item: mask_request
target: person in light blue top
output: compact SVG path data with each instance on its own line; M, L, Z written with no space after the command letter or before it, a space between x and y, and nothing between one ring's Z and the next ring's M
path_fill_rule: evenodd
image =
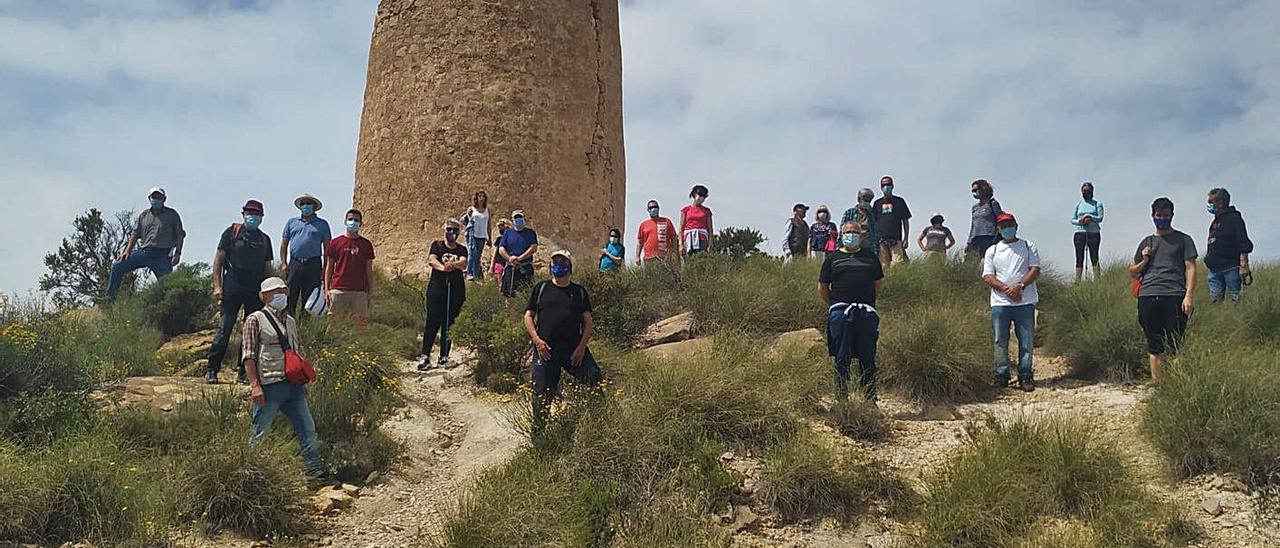
M600 254L600 272L614 272L620 269L624 263L625 251L625 247L621 242L621 234L619 229L615 228L610 230L609 239L602 247Z
M1100 236L1100 224L1104 218L1104 208L1103 203L1094 197L1094 184L1086 180L1081 187L1082 200L1076 205L1070 222L1075 228L1073 239L1075 248L1076 272L1075 280L1078 284L1083 279L1085 251L1089 252L1095 282L1100 277L1099 260Z
M288 220L283 231L279 254L281 265L281 275L286 281L289 288L286 310L293 316L298 300L305 302L314 290L322 286L324 252L331 238L331 231L328 223L316 214L322 209L322 202L317 198L308 194L304 194L296 199L294 203L301 215Z

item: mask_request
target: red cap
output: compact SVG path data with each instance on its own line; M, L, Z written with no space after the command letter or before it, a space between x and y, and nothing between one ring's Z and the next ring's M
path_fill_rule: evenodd
M1010 213L1005 212L1001 214L996 217L996 224L1008 221L1017 222L1015 216Z
M256 200L251 199L246 202L242 209L243 212L251 213L255 213L263 216L264 212L262 203Z

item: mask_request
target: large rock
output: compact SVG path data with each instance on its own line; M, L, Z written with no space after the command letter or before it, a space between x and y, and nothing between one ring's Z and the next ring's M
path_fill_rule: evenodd
M249 391L247 386L232 384L207 385L201 377L156 377L132 377L125 379L123 383L93 392L90 397L104 410L110 410L123 406L140 406L149 407L166 412L174 411L178 406L187 401L221 393L226 393L238 398L248 399Z
M709 354L713 349L712 339L706 338L700 338L665 344L655 346L642 350L643 353L651 357L659 359L670 359L678 357L684 357Z
M172 354L180 354L194 357L207 355L218 332L215 328L194 333L179 335L166 342L155 352L159 355Z
M478 2L470 0L382 0L379 4L369 56L366 89L356 162L355 205L365 213L364 234L377 244L380 266L412 273L426 272L425 254L427 243L438 236L443 219L463 214L476 190L487 190L494 217L507 217L512 209L524 208L531 226L586 258L593 257L608 227L620 227L624 220L625 180L622 123L621 58L617 0L505 0Z
M646 348L658 345L681 341L693 338L694 332L694 316L692 312L686 312L660 321L648 327L646 331L636 345L640 348Z
M825 344L825 336L817 329L811 328L784 333L777 336L775 344L778 348L797 347L809 348L815 346Z

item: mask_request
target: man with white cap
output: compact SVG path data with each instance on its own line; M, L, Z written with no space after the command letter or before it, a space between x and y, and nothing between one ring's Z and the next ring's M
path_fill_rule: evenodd
M268 235L260 229L264 212L263 205L258 200L247 200L242 209L243 223L235 223L225 229L221 236L213 262L212 273L213 296L220 304L220 326L209 352L206 370L206 382L215 385L227 351L228 342L242 308L246 317L262 308L262 303L255 288L267 277L267 270L273 259L271 242ZM240 382L246 381L243 368L238 368Z
M285 350L300 351L297 325L293 317L286 312L289 288L280 277L271 277L261 282L259 297L265 308L246 316L242 336L242 358L251 391L252 442L257 442L266 435L271 426L277 412L284 414L291 424L297 438L308 475L321 478L325 473L319 454L315 425L307 403L305 385L293 383L285 377Z
M538 240L536 231L526 226L526 219L522 210L517 209L512 212L512 221L513 229L505 231L499 241L497 252L506 262L501 283L501 289L503 294L508 297L513 296L514 292L531 283L534 273L533 259L538 249Z
M299 217L290 218L284 227L280 248L281 275L286 279L289 287L287 309L292 316L299 300L306 301L313 291L322 286L325 249L332 236L328 222L316 214L322 209L322 202L317 198L309 194L304 194L295 199L294 205L301 213Z
M592 335L592 305L586 289L571 281L572 257L568 251L560 250L552 253L550 269L551 280L537 283L531 291L524 319L525 326L534 346L531 375L533 383L532 407L534 435L539 434L543 428L552 402L557 394L562 369L566 370L579 382L591 385L598 383L603 375L587 347Z
M117 261L111 268L106 296L109 301L115 298L125 274L143 268L148 268L158 278L168 275L180 261L185 234L180 216L176 211L166 206L167 196L163 188L153 186L148 193L150 207L139 214L129 238Z

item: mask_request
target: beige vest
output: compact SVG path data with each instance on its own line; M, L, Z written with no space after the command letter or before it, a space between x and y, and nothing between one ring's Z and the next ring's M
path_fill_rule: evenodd
M257 362L258 372L261 384L266 385L285 380L285 367L284 352L279 342L279 336L266 316L268 312L265 308L252 314L258 322L259 340L257 351L258 358ZM277 323L289 334L289 344L296 350L298 349L297 328L295 320L287 314L284 323L275 317Z

